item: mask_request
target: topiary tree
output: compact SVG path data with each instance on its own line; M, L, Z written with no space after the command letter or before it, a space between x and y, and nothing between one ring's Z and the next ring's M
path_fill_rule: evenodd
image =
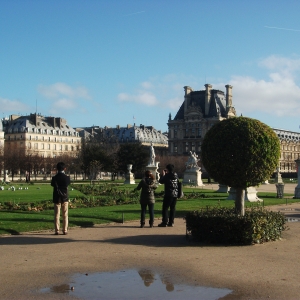
M210 129L205 136L201 147L202 153L202 161L206 170L212 178L221 184L227 185L236 189L235 209L237 214L244 215L244 205L243 190L251 186L256 186L269 178L276 168L278 164L280 155L280 143L278 138L272 129L264 123L254 119L243 117L235 117L219 122Z

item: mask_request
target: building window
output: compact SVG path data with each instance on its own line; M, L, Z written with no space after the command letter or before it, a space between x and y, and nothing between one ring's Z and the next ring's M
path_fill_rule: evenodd
M177 144L174 144L174 152L177 153L178 151L178 149Z
M192 151L195 152L195 144L196 143L192 142Z
M201 150L201 142L198 142L197 149L198 152L202 151Z
M187 141L185 144L185 152L188 152L189 150L189 145Z
M202 135L202 128L200 126L198 129L198 136L201 137Z
M38 143L35 143L34 145L34 149L38 149Z
M65 151L68 151L68 145L65 145Z
M50 150L50 144L48 144L48 150Z
M44 144L41 144L41 149L44 149Z
M175 129L174 132L174 138L177 138L177 129Z

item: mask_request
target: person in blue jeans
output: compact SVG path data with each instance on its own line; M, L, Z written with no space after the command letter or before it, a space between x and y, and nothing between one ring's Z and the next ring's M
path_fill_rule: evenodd
M155 183L154 177L152 173L148 170L147 170L144 175L145 176L139 183L136 189L139 190L141 189L140 199L141 209L141 215L140 226L142 229L145 225L145 216L148 205L150 218L149 223L150 227L153 227L154 221L154 208L155 198L154 191L157 187Z
M159 183L164 184L164 192L165 192L163 201L162 212L162 222L157 226L162 227L168 227L166 226L172 227L174 226L174 222L176 206L178 195L178 176L174 171L174 165L172 164L168 164L165 170L163 170L162 174L159 180ZM170 213L168 217L168 211L170 207Z

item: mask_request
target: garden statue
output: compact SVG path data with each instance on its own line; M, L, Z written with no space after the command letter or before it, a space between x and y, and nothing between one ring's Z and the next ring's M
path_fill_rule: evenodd
M186 164L186 168L189 169L200 169L197 163L199 161L198 156L195 152L189 151L190 155L187 162L184 164Z
M155 166L155 153L152 141L151 143L150 150L150 156L148 165L151 166Z

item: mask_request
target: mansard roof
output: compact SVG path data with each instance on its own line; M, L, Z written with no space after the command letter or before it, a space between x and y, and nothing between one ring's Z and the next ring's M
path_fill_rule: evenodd
M199 109L203 114L203 118L210 118L218 116L220 114L221 117L226 117L226 97L223 91L217 90L212 88L210 91L211 96L210 99L210 104L208 114L205 114L205 90L196 91L192 91L188 94L188 98L187 109L194 107ZM184 119L185 109L185 102L183 102L176 115L174 120L179 120Z
M35 133L56 134L56 133L60 134L64 133L70 135L76 136L77 134L75 130L67 124L66 120L61 118L51 117L45 117L41 115L37 114L29 114L31 115L23 116L11 115L9 120L3 120L4 129L5 133L11 133L30 132Z
M300 142L300 133L298 132L294 132L286 130L274 128L272 128L277 135L280 141L291 142Z
M114 128L105 126L104 128L96 126L90 127L77 128L81 137L82 136L87 137L88 135L99 136L107 138L116 138L120 142L132 142L151 143L151 142L155 145L163 145L168 146L168 139L167 135L163 133L159 130L157 130L152 126L146 126L141 124L140 126L132 125L134 126L128 124L126 127L120 127L119 125Z

